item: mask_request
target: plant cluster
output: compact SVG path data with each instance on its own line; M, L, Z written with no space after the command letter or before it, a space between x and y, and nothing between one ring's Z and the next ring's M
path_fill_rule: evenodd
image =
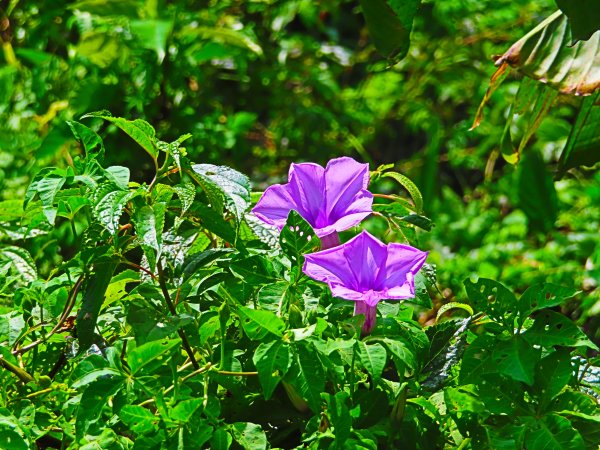
M2 311L0 318L0 378L5 387L0 398L0 440L15 448L112 448L135 449L184 448L424 448L596 448L599 442L598 367L590 352L599 350L572 321L555 310L576 291L548 283L533 284L519 298L499 282L484 278L464 280L469 302L443 304L433 325L424 327L416 320L419 311L430 308L436 288L435 267L424 263L425 254L410 246L432 223L423 214L424 200L411 180L386 165L372 171L348 158L333 160L326 169L315 164L293 165L289 184L270 187L259 200L245 175L228 167L191 162L183 145L189 134L171 142L160 141L151 125L140 119L131 121L102 112L85 115L86 120L111 122L137 143L155 168L151 182L136 182L124 166L104 166L105 143L93 129L74 121L68 123L81 148L67 168L44 168L28 186L23 207L5 211L3 230L13 241L0 252ZM37 248L41 241L51 248L73 248L73 255L54 266L37 267L26 248ZM351 231L372 210L364 226L373 230L386 229L403 242L384 244L368 233ZM410 195L375 193L381 181L393 181ZM255 215L248 211L256 200Z

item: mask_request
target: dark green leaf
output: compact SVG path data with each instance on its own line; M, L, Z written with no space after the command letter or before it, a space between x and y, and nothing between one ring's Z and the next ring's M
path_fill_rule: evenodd
M339 391L334 395L328 394L324 394L327 404L327 414L333 427L333 431L335 435L335 448L344 448L345 443L351 435L352 425L352 418L348 409L349 394L344 391Z
M158 154L157 141L154 128L147 122L141 119L137 119L132 121L118 117L113 117L108 111L101 111L85 114L81 119L91 117L103 119L115 125L127 134L145 150L155 162L157 160Z
M581 40L588 40L600 27L600 12L596 0L579 0L575 1L569 0L555 0L558 6L569 19L569 23L573 34L574 39Z
M519 336L514 336L508 340L497 340L493 350L491 358L495 365L495 371L505 375L517 381L521 381L529 385L533 385L535 367L539 357L539 352L534 349Z
M563 301L571 297L578 292L574 289L557 285L550 283L541 283L529 287L522 295L518 301L519 319L518 317L519 326L521 326L529 315L533 312L543 309L561 305Z
M81 440L92 423L96 422L100 418L103 408L108 405L110 398L116 394L124 385L124 377L109 377L107 378L100 378L88 386L81 397L81 400L77 412L76 424L75 425L77 438Z
M77 336L79 341L80 351L87 351L91 345L95 342L95 329L98 316L104 301L105 294L118 263L111 261L95 263L93 272L87 282L81 307L77 316Z
M484 312L491 318L505 325L507 329L512 330L514 326L514 318L517 312L517 301L515 296L510 290L500 283L493 280L480 278L476 281L467 278L464 283L469 299L473 304L475 310Z
M310 347L305 345L303 340L295 349L292 366L285 377L286 381L296 388L297 392L308 404L311 410L315 413L319 412L321 408L321 394L324 390L326 380L324 370L321 362L315 351Z
M526 154L519 165L518 176L518 190L519 206L527 216L530 228L538 231L545 232L552 230L558 215L558 200L553 180L551 176L548 172L544 160L538 152L531 151Z
M538 345L543 347L562 346L578 347L582 346L598 350L598 348L572 321L563 315L550 310L546 310L539 313L535 318L533 325L523 334L523 338L533 345Z
M548 404L553 398L557 396L568 383L573 375L573 368L571 364L571 355L566 349L560 349L546 356L537 363L535 378L535 388L543 403Z
M288 345L280 341L271 341L273 342L261 343L256 350L253 357L253 361L257 369L259 380L263 389L263 394L266 401L270 398L281 379L285 376L291 365L291 352Z
M404 58L408 51L410 43L410 35L414 17L420 4L420 0L410 0L406 1L396 0L360 0L362 10L374 43L381 54L393 62Z
M555 414L549 414L539 419L531 417L525 439L528 450L544 450L548 449L559 450L579 450L585 448L583 440L581 436L572 426L569 420Z
M66 121L76 139L82 144L85 151L87 160L97 159L102 162L105 150L102 139L100 137L95 131L76 121Z

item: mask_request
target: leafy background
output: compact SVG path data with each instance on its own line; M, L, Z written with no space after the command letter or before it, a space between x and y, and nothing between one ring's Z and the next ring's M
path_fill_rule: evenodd
M305 445L396 445L397 436L383 437L394 425L418 448L490 445L496 448L519 448L520 438L541 445L552 434L563 448L593 447L598 439L596 403L577 389L581 380L592 381L594 344L600 342L600 176L593 165L598 160L596 95L572 96L564 79L550 77L561 64L595 60L594 36L587 40L600 22L584 4L572 12L564 1L498 1L364 2L336 0L218 1L199 7L194 1L56 1L43 6L12 0L1 10L0 123L0 242L3 363L3 437L26 449L28 445L96 446L127 449L134 435L139 448L185 446L204 435L214 448ZM377 167L386 163L414 181L424 201L419 209L412 185L389 176L373 176L372 190L403 199L379 206L381 214L403 218L396 227L376 216L364 226L384 239L409 242L431 252L428 261L438 281L421 286L424 300L408 309L393 304L380 313L390 319L370 342L354 338L348 306L302 280L291 256L299 258L307 246L272 254L258 240L278 242L268 231L254 229L242 214L252 201L247 174L255 192L284 179L290 162L321 162L346 154ZM497 312L479 297L487 289L504 289L493 284L472 290L464 280L476 276L509 286L504 302L509 306L548 283L567 288L527 323L524 336L513 333L537 307L514 316L514 307ZM515 56L529 53L541 35L529 31L550 16L548 48L564 45L583 58L563 53L546 68L537 63L547 55L540 51L523 66ZM536 327L554 326L559 311L574 320L591 340L570 328L535 356ZM181 282L190 284L190 305L202 304L205 315L184 303L170 317L159 310ZM77 341L53 330L71 303L80 311ZM474 380L468 366L498 344L516 364L481 362ZM495 391L472 387L482 381L516 391L523 398L497 399ZM98 345L96 324L107 341L99 354L77 355L74 346ZM185 339L195 348L211 348L195 368L182 348ZM157 262L172 253L162 287L138 267L158 275ZM468 343L462 366L434 360L436 354L450 355ZM135 228L135 243L113 238L120 225ZM287 419L279 424L247 414L251 407ZM39 339L45 342L20 360L9 354ZM573 355L561 347L580 349L581 371L568 363ZM543 386L549 369L558 371L555 384ZM163 160L187 175L160 171ZM256 298L271 316L255 317ZM146 192L159 168L161 187ZM377 34L378 25L394 31L388 39ZM299 411L289 405L294 393L301 396ZM94 292L105 296L104 305L91 302ZM282 319L270 305L289 307ZM210 164L233 167L237 172L218 171ZM230 376L248 368L258 376ZM569 17L551 16L558 5ZM228 294L249 304L233 306ZM225 279L234 293L218 290ZM429 377L436 370L444 382ZM94 319L86 328L85 313Z

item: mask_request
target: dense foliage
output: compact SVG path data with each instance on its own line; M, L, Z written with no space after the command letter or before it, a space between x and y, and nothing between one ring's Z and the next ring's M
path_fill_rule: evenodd
M4 64L0 68L0 332L0 448L168 449L173 448L394 448L595 449L600 443L600 291L600 175L592 165L598 161L596 58L600 19L566 3L543 2L342 0L214 1L199 9L194 2L84 1L39 4L9 1L0 22ZM368 218L340 228L341 247L299 206L272 227L251 211L270 184L284 181L291 161L325 163L345 153L370 164ZM375 321L361 301L348 301L330 278L313 277L304 260L316 265L341 250L352 267L351 243L372 235L392 245L407 244L430 253L402 280L415 291L406 301L377 299ZM371 299L375 282L362 279L350 289ZM561 56L546 64L548 52L558 49ZM311 200L305 192L294 194L298 203ZM496 73L488 58L498 54ZM360 263L374 268L368 254Z

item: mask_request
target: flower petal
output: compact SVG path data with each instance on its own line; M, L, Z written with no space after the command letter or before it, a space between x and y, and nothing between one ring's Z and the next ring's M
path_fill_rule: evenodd
M285 225L288 215L291 210L298 210L298 206L289 191L288 185L282 185L278 184L267 188L255 206L252 211L258 218L271 225L276 225L280 230Z
M342 249L348 262L348 266L353 273L356 283L352 288L358 291L365 292L375 288L375 281L380 271L385 265L387 253L386 246L366 231L364 229L360 234L343 245Z
M324 176L325 180L326 214L328 224L334 224L337 231L343 231L359 223L372 212L373 195L366 189L369 182L369 169L368 164L362 164L349 157L342 157L331 160L327 165Z
M388 254L385 266L385 270L380 272L377 281L378 288L387 288L389 294L394 296L393 298L410 298L414 296L414 277L425 262L428 254L410 246L406 245L392 243L388 245ZM403 295L408 295L407 297L403 297Z
M289 173L289 180L288 187L290 194L298 208L297 212L315 228L320 226L319 220L324 214L324 210L323 206L325 201L324 192L324 174L325 170L320 165L312 163L303 163L299 164L292 164Z
M349 266L341 246L310 254L306 254L303 269L304 273L316 280L327 283L333 291L333 287L340 286L353 290L356 283L352 271Z

